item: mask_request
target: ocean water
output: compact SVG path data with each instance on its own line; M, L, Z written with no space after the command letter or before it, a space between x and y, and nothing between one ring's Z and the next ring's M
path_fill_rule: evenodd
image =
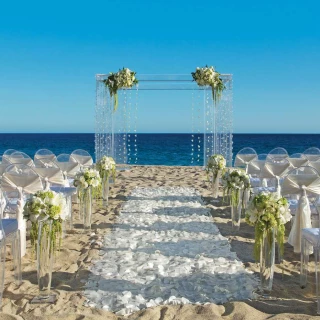
M141 165L180 165L187 166L191 165L191 134L138 134L137 139L138 150L137 157L132 158L131 163ZM94 157L94 134L0 134L0 156L6 149L15 149L24 152L33 158L36 151L43 148L48 149L58 155L62 153L70 153L76 149L83 149L87 151ZM310 147L316 147L320 148L320 134L234 134L233 141L233 152L234 156L240 150L245 147L252 147L258 154L263 153L267 153L276 147L283 147L291 154L301 152ZM199 163L202 163L203 156L201 151ZM197 165L196 158L193 165Z

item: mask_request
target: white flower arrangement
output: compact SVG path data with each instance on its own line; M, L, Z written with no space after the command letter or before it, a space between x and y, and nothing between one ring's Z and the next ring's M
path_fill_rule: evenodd
M111 98L113 95L114 99L114 111L116 111L118 106L118 98L117 93L118 89L125 88L130 88L134 86L134 85L138 83L138 81L135 76L137 72L131 71L131 70L127 68L123 68L123 69L116 73L110 73L110 74L107 79L103 81L108 88L109 88L109 91Z
M292 216L290 212L289 205L287 199L280 197L275 193L261 193L255 196L254 196L248 208L246 215L246 222L251 225L255 227L255 246L254 251L255 257L258 261L260 252L260 247L262 242L263 234L269 231L274 228L277 230L277 240L281 251L283 252L284 237L285 229L285 224L291 220Z
M32 226L30 234L32 243L35 247L38 237L38 221L42 221L51 220L52 224L51 239L52 238L51 248L54 252L57 247L57 235L60 235L59 242L61 242L62 228L62 223L66 218L67 209L66 205L66 201L64 197L61 193L57 193L53 191L37 191L32 197L28 199L25 205L23 214L25 219L31 221Z
M244 170L239 169L235 168L229 168L229 169L225 171L222 177L222 183L224 191L224 194L231 194L231 202L232 206L236 206L238 203L240 195L241 190L245 191L251 187L250 183L250 179L248 175L249 174L246 174ZM244 196L242 198L242 207L244 207ZM244 195L244 191L243 194Z
M195 81L196 81L199 86L210 86L212 89L212 94L214 103L217 104L221 98L222 92L225 88L225 85L224 85L219 73L211 66L211 67L206 66L206 67L201 68L197 67L195 72L191 73L194 80Z
M212 155L208 160L206 168L207 173L208 175L211 171L213 175L213 180L215 180L218 174L218 172L222 172L225 170L226 166L226 162L225 158L222 155L218 154L214 154L216 155Z
M100 174L97 170L89 168L88 168L83 171L78 172L75 177L74 182L74 186L78 188L79 190L88 189L86 188L91 187L95 188L99 186L101 182Z
M111 174L113 177L113 179L115 179L116 169L116 164L113 158L111 157L104 156L98 161L97 165L97 168L99 171L101 177L105 176L106 174L108 178Z

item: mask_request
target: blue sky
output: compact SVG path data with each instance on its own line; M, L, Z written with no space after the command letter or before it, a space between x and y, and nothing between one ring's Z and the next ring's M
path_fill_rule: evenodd
M188 74L198 66L213 65L222 73L232 73L234 77L234 132L283 132L320 133L320 87L319 82L320 60L319 1L274 0L266 1L205 1L170 1L164 0L144 1L106 1L6 1L1 3L0 18L0 132L94 132L95 74L116 71L124 66L143 74ZM149 110L139 110L138 132L190 132L190 109L179 104L175 110L166 105L166 96L155 105L150 102Z

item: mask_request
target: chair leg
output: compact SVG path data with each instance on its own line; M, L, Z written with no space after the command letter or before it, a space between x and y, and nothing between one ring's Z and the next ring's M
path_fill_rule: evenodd
M18 230L12 244L12 257L13 255L15 281L17 285L20 285L22 281L21 266L21 246L20 231Z
M307 284L308 265L309 260L308 249L308 245L307 240L303 237L302 236L301 243L301 265L300 280L300 284L301 288L305 288Z
M315 268L316 284L316 288L317 306L317 314L320 314L320 295L319 297L320 291L319 293L320 287L320 276L319 259L319 249L317 246L315 249L314 247L315 264Z
M4 289L5 271L5 264L6 248L5 239L2 239L0 242L0 308L2 304L3 291Z

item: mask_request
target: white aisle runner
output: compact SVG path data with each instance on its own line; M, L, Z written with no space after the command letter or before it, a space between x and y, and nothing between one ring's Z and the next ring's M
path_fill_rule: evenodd
M241 300L253 298L252 291L258 287L257 277L246 271L234 252L230 252L230 246L226 238L221 235L217 227L213 222L208 209L203 206L201 197L193 188L171 187L160 187L158 188L135 188L124 205L113 230L104 237L101 260L95 261L91 268L92 273L86 286L85 294L88 306L102 308L124 315L148 307L166 304L207 303L205 302L222 303L232 300Z

